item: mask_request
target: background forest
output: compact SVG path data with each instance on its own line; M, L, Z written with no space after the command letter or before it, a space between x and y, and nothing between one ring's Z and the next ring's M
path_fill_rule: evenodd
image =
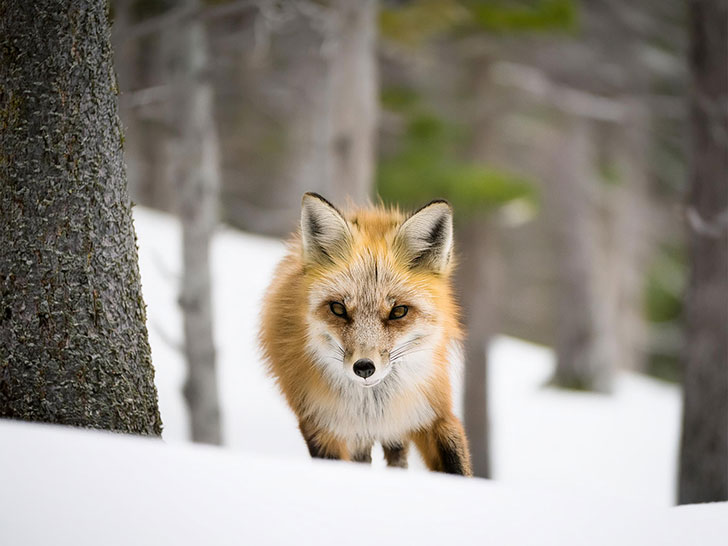
M678 382L684 341L681 310L687 275L682 202L687 178L687 15L683 1L539 0L531 2L431 0L404 2L166 2L162 0L114 1L115 60L119 76L130 189L134 202L187 216L182 180L196 176L208 202L206 214L209 230L212 217L247 231L281 237L295 229L302 192L315 190L336 203L377 201L415 208L437 196L449 199L456 209L460 271L459 286L469 331L468 362L484 362L486 340L497 331L554 347L558 357L554 385L610 393L616 369L634 370ZM479 475L488 476L486 416L473 409L469 425ZM467 401L473 408L485 408L485 368L469 365Z
M302 193L313 190L339 206L380 202L410 210L441 197L453 204L458 268L455 283L465 328L464 377L456 389L477 477L549 483L562 494L591 473L598 496L606 491L623 495L613 514L645 516L626 539L638 543L693 536L686 511L678 518L633 510L628 500L669 497L680 504L728 500L728 6L724 0L113 0L41 0L33 5L0 0L0 417L160 436L166 439L222 445L267 457L251 464L215 463L273 500L285 480L262 481L279 456L307 457L288 410L263 372L255 339L261 295L284 251L282 240L298 227ZM338 514L327 493L335 480L370 495L374 484L391 487L404 521L415 521L406 490L440 491L475 530L483 527L472 510L489 497L481 486L405 480L402 476L353 477L332 465L300 469L280 463L300 492L312 490ZM0 436L19 449L0 452L0 470L27 457L30 467L5 478L17 497L0 495L0 516L30 500L23 478L48 467L47 452L80 461L63 443L35 448L29 432L0 421ZM168 457L79 439L83 454L106 450L111 466ZM553 535L563 537L569 518L562 519L556 505L544 514ZM507 523L501 543L522 526L521 511L502 512ZM584 508L570 522L591 529L587 515L605 512ZM542 501L529 500L522 509L538 520ZM310 503L303 494L288 507L302 513ZM211 487L205 473L196 483L185 494ZM618 524L601 539L621 543ZM73 471L57 470L48 479L74 479ZM261 533L278 526L259 514ZM49 514L61 504L40 494ZM34 525L16 525L20 537ZM228 479L215 473L212 488ZM410 530L394 526L387 537Z

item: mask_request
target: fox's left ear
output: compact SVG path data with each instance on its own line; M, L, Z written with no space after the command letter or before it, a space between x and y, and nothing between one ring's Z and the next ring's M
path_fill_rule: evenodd
M395 239L395 245L412 267L422 267L439 272L444 272L450 260L453 243L452 209L448 202L442 200L432 201L432 202L418 210L401 225Z
M330 262L345 255L350 241L351 236L347 222L336 208L321 196L315 193L305 193L302 200L301 223L301 230L304 258L305 262L314 262L325 263Z

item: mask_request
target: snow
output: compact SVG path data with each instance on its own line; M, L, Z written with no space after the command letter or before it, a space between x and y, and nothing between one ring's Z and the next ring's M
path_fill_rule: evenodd
M190 445L181 388L185 373L180 351L181 324L176 302L180 259L179 226L167 216L137 207L135 213L142 277L161 411L165 426L163 441L0 420L0 543L9 545L72 544L332 544L412 543L431 544L723 544L728 533L728 503L674 508L674 474L679 425L680 396L675 387L622 371L614 396L564 392L543 387L555 363L548 349L501 336L490 347L490 388L494 482L428 473L412 455L410 471L384 469L380 456L373 467L310 459L293 416L270 379L264 374L256 344L257 316L264 290L285 248L281 242L221 228L212 248L216 337L226 449Z
M555 365L552 353L547 349L508 338L498 338L491 348L490 391L494 477L506 483L537 483L559 489L569 489L581 494L601 494L630 499L654 506L669 506L675 504L677 458L680 424L680 393L676 387L639 374L620 372L613 396L564 391L544 387Z
M723 544L728 532L728 504L681 508L653 508L625 501L569 497L558 492L501 485L497 482L394 470L380 472L349 463L285 459L192 445L165 445L160 441L52 426L0 421L4 449L0 451L0 533L3 545L120 545L279 544L322 545L421 544L636 545Z

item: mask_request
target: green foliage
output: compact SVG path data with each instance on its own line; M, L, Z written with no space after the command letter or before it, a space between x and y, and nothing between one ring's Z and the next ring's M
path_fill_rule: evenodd
M485 31L492 33L570 31L576 28L578 20L578 12L576 0L418 0L394 7L385 5L380 9L379 20L380 34L385 38L413 47L420 45L430 39L452 31L469 32Z
M381 91L380 101L381 105L384 109L399 113L405 113L418 106L419 101L419 97L414 90L404 87L398 87L390 86Z
M660 252L648 272L645 290L645 313L650 325L650 349L648 355L648 372L655 377L675 382L680 382L681 353L684 341L683 336L683 297L686 281L686 260L683 248L675 246L665 246Z
M401 137L397 151L379 163L377 177L378 191L383 200L413 207L435 198L445 198L457 208L459 217L482 213L518 199L525 199L535 203L535 192L532 184L524 178L500 169L459 159L456 152L464 140L463 131L419 105L417 97L401 90L389 90L383 99L383 104L395 105L406 120L406 129Z
M405 45L415 47L433 37L447 32L467 22L470 15L458 0L419 0L395 7L387 6L382 6L379 12L379 32L384 37Z
M677 320L682 313L682 298L685 285L685 258L681 250L673 247L663 248L649 271L645 293L645 312L649 322L665 322Z
M649 375L662 380L673 383L680 383L682 379L681 368L681 362L678 354L670 354L654 353L649 355L648 367L647 371Z
M577 26L577 10L574 0L470 0L464 2L470 12L474 26L490 32L514 32L537 31L572 30Z
M601 161L597 165L597 172L601 181L608 185L615 186L621 185L623 181L623 177L618 165L612 162Z

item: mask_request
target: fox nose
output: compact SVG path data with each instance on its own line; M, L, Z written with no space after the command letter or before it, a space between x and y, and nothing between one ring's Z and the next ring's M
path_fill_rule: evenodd
M359 359L354 363L353 368L355 374L363 378L367 378L372 375L375 371L375 367L373 361L369 359Z

